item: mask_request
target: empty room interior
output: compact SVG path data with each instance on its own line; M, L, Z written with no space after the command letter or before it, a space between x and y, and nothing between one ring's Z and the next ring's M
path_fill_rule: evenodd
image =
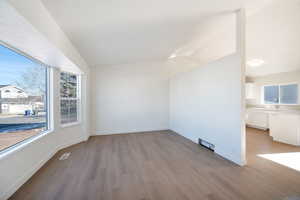
M110 0L1 0L0 5L0 200L212 200L300 200L300 0L192 0L182 1L166 0L162 1Z

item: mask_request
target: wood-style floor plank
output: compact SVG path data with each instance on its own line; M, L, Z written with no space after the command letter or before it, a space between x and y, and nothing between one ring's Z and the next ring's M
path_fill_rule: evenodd
M274 142L267 132L247 128L247 152L248 166L240 167L224 159L171 131L165 131L146 133L103 136L91 137L87 142L72 146L59 152L9 199L13 200L118 200L241 200L292 200L300 198L300 172L288 168L257 156L256 154L294 152L300 152L300 148ZM65 152L71 152L69 159L64 161L59 161L58 157Z

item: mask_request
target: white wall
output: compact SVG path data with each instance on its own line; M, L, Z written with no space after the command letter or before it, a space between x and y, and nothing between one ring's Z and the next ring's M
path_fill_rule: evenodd
M25 1L24 4L19 2L14 4L23 12L20 14L16 11L3 0L0 4L0 10L7 11L4 19L9 19L9 15L13 17L15 25L12 24L12 21L0 20L0 27L5 27L4 31L0 35L0 40L4 40L14 47L29 47L28 52L33 57L38 56L41 60L47 64L56 63L66 63L63 60L70 60L74 61L73 65L67 65L68 71L73 71L77 72L80 68L82 75L82 119L81 123L70 127L63 128L60 124L59 77L60 73L59 69L53 69L52 80L53 85L51 96L53 99L51 102L51 118L53 129L50 133L42 135L28 142L24 142L16 148L0 153L0 200L6 199L11 195L24 183L47 161L61 148L89 139L89 111L88 107L89 95L89 70L84 61L69 42L64 34L52 20L45 10L35 1ZM16 38L8 36L15 34L21 33ZM51 31L44 31L48 27ZM23 13L27 18L22 17ZM30 29L26 28L31 24ZM26 43L33 44L27 46ZM65 54L69 58L64 58ZM78 67L73 68L74 64ZM55 45L55 48L50 47ZM55 60L58 58L62 60Z
M65 128L61 127L60 122L59 79L60 72L56 69L53 69L53 90L51 95L53 99L51 108L53 129L50 133L42 135L27 142L25 142L16 148L0 153L0 200L8 198L11 195L24 183L47 161L60 149L79 142L87 140L88 134L86 127L87 123L86 119L82 121L82 123L77 125ZM86 104L85 93L83 97L82 109L86 109ZM85 88L87 83L84 80L82 86ZM83 111L83 113L83 118L85 115Z
M159 130L163 130L168 129L169 113L169 89L168 70L164 67L163 63L141 63L139 64L124 65L101 67L96 67L92 69L93 81L92 85L93 101L92 107L94 112L93 114L94 134L109 134Z
M254 95L254 99L251 99L247 100L248 107L249 106L263 106L261 101L262 97L262 88L264 85L279 84L293 83L297 83L300 85L300 71L291 71L293 72L288 72L272 74L264 76L250 77L248 78L248 82L250 82L254 83L254 92L253 90ZM294 109L300 109L300 106L282 106L282 107ZM299 88L299 95L300 93L300 87Z
M78 65L83 73L82 98L82 123L68 128L60 127L59 96L59 71L54 69L53 80L54 85L52 93L53 100L52 109L53 132L41 136L30 143L24 143L15 151L10 151L0 156L0 199L5 199L14 192L53 155L61 148L87 139L89 135L89 121L88 102L89 88L93 89L91 107L93 111L93 134L107 134L169 129L169 116L171 117L170 124L172 129L194 141L199 136L217 145L217 153L237 163L241 163L241 114L241 90L240 77L242 73L240 68L241 62L238 55L234 55L185 73L171 80L171 90L170 92L169 71L162 63L149 63L100 67L96 67L91 71L93 83L89 86L89 70L83 60L73 47L68 42L60 29L52 20L38 0L31 0L19 4L14 0L10 1L22 15L51 43ZM207 91L208 87L218 89L217 97L222 97L222 102L213 97L217 94ZM11 32L18 32L18 26L8 26ZM14 46L18 46L17 41L12 41ZM22 31L22 35L31 33ZM47 25L53 27L48 30ZM221 126L215 127L216 123Z
M37 57L45 63L50 64L53 66L59 67L65 70L73 72L78 72L76 68L80 68L81 72L85 72L89 70L89 68L86 62L80 55L69 39L57 24L43 4L40 0L28 0L24 1L12 0L7 0L11 6L34 27L40 35L46 39L50 44L48 45L39 43L40 36L31 32L29 33L25 26L19 22L15 22L24 33L17 35L12 31L6 29L5 32L13 36L12 40L23 39L23 42L15 46L22 49L23 47L27 50L24 52L31 52L33 57ZM51 50L51 44L55 49L56 50Z
M242 152L242 123L241 119L242 109L242 86L241 77L243 76L241 66L241 60L237 53L219 60L197 68L191 71L179 74L171 79L170 84L170 129L197 143L199 137L214 144L216 153L239 164L244 164Z
M232 23L236 25L236 31L232 36L237 39L230 45L236 53L212 63L196 67L194 61L192 67L185 65L185 59L175 59L163 62L116 65L92 68L92 82L93 134L97 135L158 130L170 128L196 142L201 137L215 144L217 153L241 165L245 164L245 139L243 118L244 114L244 65L245 61L244 50L244 24L245 14L243 10L236 13L236 20Z

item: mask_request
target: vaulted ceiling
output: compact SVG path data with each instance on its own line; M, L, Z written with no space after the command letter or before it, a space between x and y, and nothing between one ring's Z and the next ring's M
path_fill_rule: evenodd
M260 59L264 61L264 64L258 67L247 67L247 74L251 76L258 76L283 72L300 70L300 0L276 0L271 4L248 18L247 21L247 56L248 60L256 59Z
M294 34L287 31L292 27L299 31L299 15L299 7L295 7L300 0L279 0L188 0L184 1L176 0L153 0L149 1L141 0L112 0L108 1L102 0L42 0L45 6L56 21L91 67L163 60L171 60L175 62L181 58L190 61L185 63L201 63L231 53L234 48L234 29L228 28L233 26L233 16L229 13L241 7L246 7L248 18L247 46L248 58L258 58L266 60L265 70L248 68L247 73L251 75L261 75L272 70L276 72L286 70L281 67L284 63L293 66L300 65L299 58L294 52L300 52L300 47L294 43L299 41ZM273 18L274 13L281 16ZM287 24L283 23L287 20L292 20ZM289 6L283 6L280 4L288 4ZM274 44L279 46L274 49ZM277 67L271 68L277 63ZM285 56L280 59L281 54ZM285 41L288 36L289 40ZM289 9L285 11L281 9Z

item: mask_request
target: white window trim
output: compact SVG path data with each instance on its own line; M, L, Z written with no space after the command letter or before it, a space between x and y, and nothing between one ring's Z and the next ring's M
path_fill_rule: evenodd
M81 124L81 121L78 120L77 122L72 122L64 124L61 124L62 129L63 128L66 128L79 125Z
M268 106L273 105L291 106L299 106L300 104L300 96L299 98L300 94L300 83L298 82L290 82L288 83L272 84L267 84L262 86L261 89L261 104L264 105ZM298 87L298 97L297 102L299 103L293 104L283 104L281 103L280 86L285 86L287 85L297 85ZM265 103L264 98L264 88L268 86L279 86L279 103Z
M47 130L39 132L39 133L35 135L24 140L14 144L7 148L0 151L0 160L11 154L19 151L25 147L29 144L37 140L38 140L48 134L54 132L53 122L52 122L51 118L53 114L52 105L52 96L53 98L52 92L53 88L52 87L52 80L51 73L52 67L47 65L40 61L17 49L1 41L0 40L0 45L1 45L20 55L25 57L30 60L43 66L46 67L46 85L47 105L47 119L46 117Z
M62 128L73 127L71 126L76 126L82 123L81 114L82 103L81 102L81 75L65 71L60 71L60 73L67 73L72 75L76 75L77 77L77 98L75 98L61 97L61 94L60 97L60 106L61 104L61 100L77 100L77 121L73 122L65 123L61 123L61 121L60 120L60 125ZM60 80L61 82L61 79Z
M9 147L1 151L0 152L0 160L13 153L17 152L21 150L28 145L33 142L38 140L46 135L53 133L55 131L51 128L48 128L50 129L41 132L36 135L24 140Z

